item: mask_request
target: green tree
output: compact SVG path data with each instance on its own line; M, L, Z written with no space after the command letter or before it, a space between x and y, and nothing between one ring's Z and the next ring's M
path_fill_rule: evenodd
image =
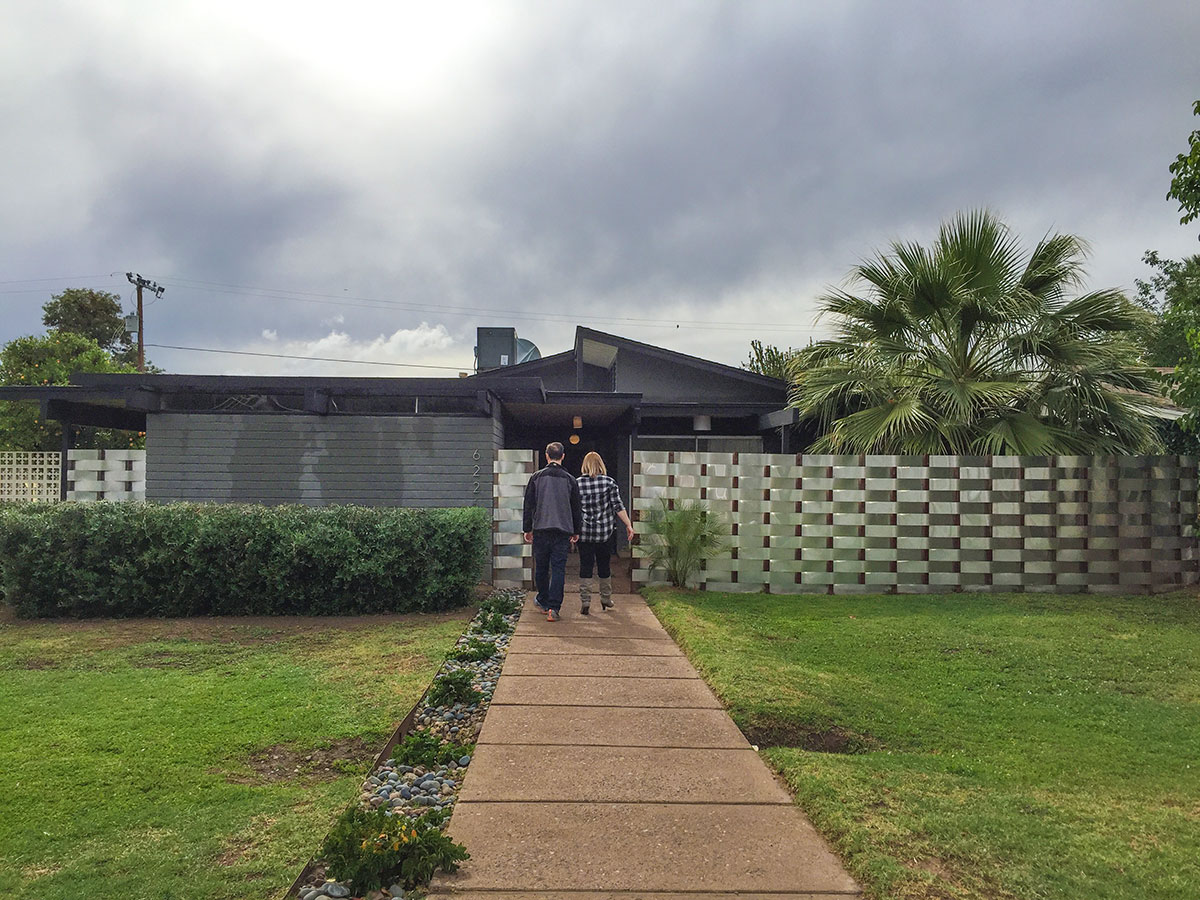
M796 357L793 403L803 414L818 418L823 433L813 449L826 452L1027 454L1138 452L1157 444L1151 412L1158 386L1153 372L1142 364L1134 333L1145 326L1147 314L1116 289L1070 296L1083 282L1084 241L1072 235L1049 235L1026 257L1006 226L987 211L976 211L945 222L932 246L899 243L851 271L854 282L865 286L865 292L835 291L822 298L823 313L837 317L836 338L814 344Z
M1136 301L1153 316L1141 334L1147 364L1157 367L1174 367L1193 357L1195 353L1188 343L1188 334L1200 327L1200 255L1194 255L1181 260L1164 259L1155 251L1146 251L1142 260L1153 270L1149 279L1136 279Z
M53 331L68 332L89 337L121 362L136 362L136 349L125 330L120 297L116 294L92 289L72 288L53 296L43 307L43 324Z
M1188 151L1178 155L1176 159L1168 168L1173 177L1166 199L1175 199L1179 204L1179 209L1183 214L1180 220L1181 224L1188 224L1200 216L1200 128L1190 133ZM1193 103L1193 115L1200 115L1200 99Z
M134 367L117 362L91 338L71 332L53 331L43 336L29 336L13 340L0 351L0 385L66 385L72 372L114 373L135 371ZM0 449L26 451L51 451L61 449L61 428L58 423L42 420L39 404L25 401L0 401ZM140 446L140 437L126 432L85 428L80 430L76 447L125 448Z
M786 381L790 380L789 364L798 351L792 348L784 349L771 345L764 345L760 340L752 340L749 359L741 366L748 371Z

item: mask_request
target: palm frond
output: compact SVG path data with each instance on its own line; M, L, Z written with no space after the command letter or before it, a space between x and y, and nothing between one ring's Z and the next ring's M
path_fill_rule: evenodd
M1149 445L1148 395L1156 393L1152 373L1137 364L1137 350L1129 336L1144 325L1144 315L1120 291L1104 290L1069 299L1082 282L1086 243L1072 235L1046 235L1027 258L1005 224L985 209L961 214L943 224L932 246L899 242L853 269L849 288L822 297L822 314L835 316L837 340L814 344L793 361L790 403L819 421L824 434L817 446L826 450L858 452L1083 452L1089 446L1109 452Z

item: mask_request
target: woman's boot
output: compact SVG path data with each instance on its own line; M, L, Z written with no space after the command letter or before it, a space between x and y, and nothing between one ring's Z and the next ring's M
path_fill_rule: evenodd
M599 590L602 608L606 610L610 609L614 607L614 603L612 599L612 586L611 577L603 577L599 579Z
M591 579L585 579L581 578L579 584L579 593L581 605L581 615L589 615L590 609L590 601L593 590Z

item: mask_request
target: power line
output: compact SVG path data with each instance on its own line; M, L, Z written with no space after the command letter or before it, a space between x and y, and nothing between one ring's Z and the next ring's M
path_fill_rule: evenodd
M78 280L88 280L109 277L102 273L100 274L62 276L26 279L4 280L0 284L18 284Z
M0 290L0 295L33 294L46 294L47 288L42 288L13 289L7 290ZM77 286L78 289L87 290L105 290L111 286L105 284L103 285L89 285Z
M145 346L155 348L237 355L313 361L320 361L413 368L434 369L441 369L459 372L463 371L463 367L454 366L410 364L386 361L357 360L351 359L316 357L248 351L227 350L147 343Z
M751 330L766 328L811 333L820 333L823 329L779 323L712 321L694 321L682 322L671 319L658 319L623 316L598 316L579 311L568 313L532 313L518 310L465 306L433 306L416 302L354 295L339 295L316 292L297 291L187 279L173 279L170 283L175 287L186 290L204 290L238 296L253 296L269 300L289 300L355 308L382 309L393 307L434 314L488 315L493 317L570 322L589 321L648 326Z
M433 305L417 302L347 294L341 295L307 291L300 291L181 278L164 281L179 290L200 291L277 301L291 301L363 309L403 309L434 316L438 314L568 323L588 322L630 326L736 331L760 331L764 329L812 334L824 333L825 329L778 322L719 321L658 319L643 317L594 315L582 310L565 313L538 312L490 307ZM0 284L16 284L48 281L107 277L100 276L69 276L62 279L34 279L6 282ZM0 295L40 293L45 289L19 289L15 290L0 290Z

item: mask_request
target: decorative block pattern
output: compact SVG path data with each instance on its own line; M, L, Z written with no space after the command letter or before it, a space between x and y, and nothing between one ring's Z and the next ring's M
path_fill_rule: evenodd
M1200 552L1195 529L1197 513L1197 459L1189 457L1030 457L773 455L637 451L634 455L632 516L639 521L660 504L699 498L730 524L729 552L708 562L700 575L700 589L727 591L871 593L952 591L1145 592L1172 589L1200 582ZM633 576L638 585L653 580L641 548L635 543Z
M146 450L87 450L79 449L68 452L67 500L84 502L99 501L112 502L131 501L144 501L146 494Z
M537 470L536 455L530 450L498 450L495 456L493 467L492 579L494 587L512 587L529 589L532 584L532 561L531 546L524 542L521 528L522 522L524 491L529 479Z
M60 498L60 477L61 454L57 452L15 452L5 451L0 453L0 501L37 502L58 502Z

